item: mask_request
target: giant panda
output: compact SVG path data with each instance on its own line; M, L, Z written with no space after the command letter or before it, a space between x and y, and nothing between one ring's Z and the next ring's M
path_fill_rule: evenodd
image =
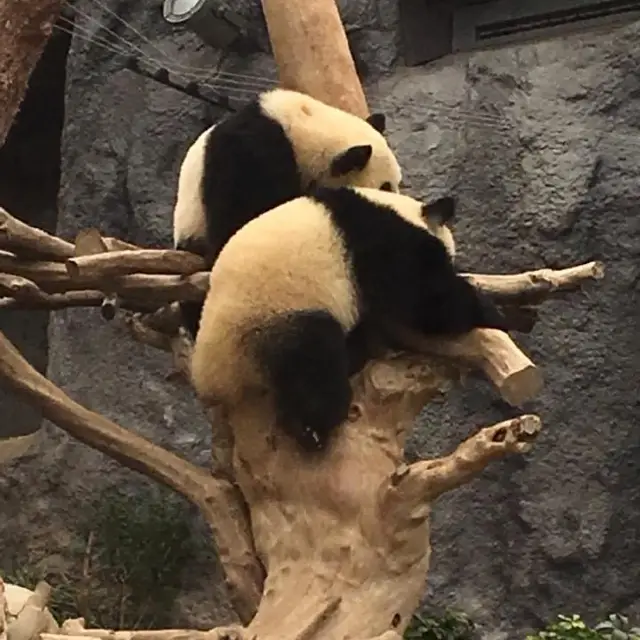
M313 184L332 186L353 185L398 191L402 171L384 137L385 119L383 114L373 114L365 120L296 91L275 89L263 93L239 111L201 133L188 150L180 167L174 215L174 247L203 255L210 266L226 242L237 230L259 214L301 195ZM202 303L182 303L181 308L185 327L195 336L202 307Z
M278 422L304 453L325 449L333 432L346 419L353 394L348 380L354 369L349 360L349 338L365 318L369 326L396 326L435 336L458 335L479 327L507 330L504 317L494 305L454 269L455 242L449 225L456 206L450 196L425 204L405 195L368 188L320 188L271 210L252 220L228 241L213 266L191 364L193 384L198 395L206 404L233 406L253 391L271 393Z

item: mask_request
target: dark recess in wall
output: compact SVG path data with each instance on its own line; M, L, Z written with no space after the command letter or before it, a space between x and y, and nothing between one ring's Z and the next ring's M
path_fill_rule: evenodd
M51 232L55 231L57 220L57 197L60 184L61 150L61 139L64 120L66 61L71 39L69 34L55 29L33 73L21 108L4 145L0 149L0 205L25 222ZM48 359L48 313L37 311L3 311L0 315L0 328L30 362L42 373L46 370ZM37 430L41 421L40 413L16 398L12 393L0 389L0 438L27 434Z

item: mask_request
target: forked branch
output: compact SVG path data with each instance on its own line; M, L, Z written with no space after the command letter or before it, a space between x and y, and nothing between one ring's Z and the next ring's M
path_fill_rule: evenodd
M381 508L386 514L390 509L399 520L408 518L414 522L427 515L426 508L441 495L466 483L483 471L490 462L511 453L523 454L530 450L541 429L541 421L537 415L523 415L482 429L458 446L452 454L437 459L420 461L409 465L401 464L383 485L381 499Z

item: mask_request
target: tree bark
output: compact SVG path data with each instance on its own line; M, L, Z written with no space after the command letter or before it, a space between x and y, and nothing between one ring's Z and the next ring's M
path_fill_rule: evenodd
M3 0L0 5L0 147L4 143L25 94L30 76L43 51L55 23L59 16L63 4L61 0Z
M263 11L265 16L273 53L278 69L280 84L286 88L297 90L364 118L368 116L369 112L364 94L349 47L348 41L334 0L262 0Z

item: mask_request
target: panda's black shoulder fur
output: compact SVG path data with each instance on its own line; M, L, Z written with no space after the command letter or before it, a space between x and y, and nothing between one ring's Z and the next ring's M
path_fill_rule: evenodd
M390 207L372 202L350 188L316 188L311 196L326 207L332 223L340 233L347 252L359 297L360 311L370 322L390 321L426 334L458 334L467 332L476 327L505 328L501 313L464 278L458 274L444 245L429 232L406 221Z
M211 246L214 259L228 239L245 224L262 213L302 194L301 180L292 145L281 125L262 110L259 97L214 127L206 142L202 181L202 194Z

